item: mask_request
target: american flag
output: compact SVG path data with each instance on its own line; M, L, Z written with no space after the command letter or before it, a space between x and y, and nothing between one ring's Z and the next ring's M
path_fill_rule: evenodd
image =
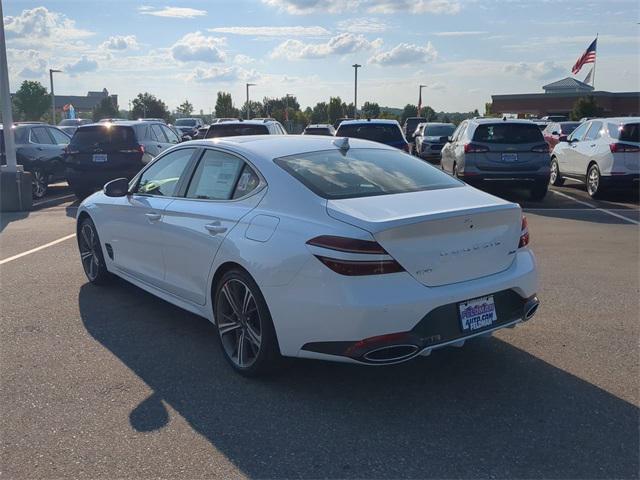
M590 63L595 63L596 57L597 36L594 40L582 55L578 59L572 69L572 74L577 74L585 64Z

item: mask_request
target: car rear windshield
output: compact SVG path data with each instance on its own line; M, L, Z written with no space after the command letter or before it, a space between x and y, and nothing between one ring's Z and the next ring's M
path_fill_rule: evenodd
M122 146L130 146L137 143L133 128L128 126L106 125L98 125L87 127L80 127L74 134L70 142L71 146L79 148L88 147L98 147L107 145L115 147Z
M331 135L329 129L327 128L306 128L305 130L305 134L314 135Z
M561 133L564 135L568 135L572 133L580 124L580 122L564 122L560 124L561 128Z
M452 126L446 125L430 125L432 126L427 125L425 128L424 133L425 136L439 136L437 137L446 136L451 136L455 129L455 126L451 125Z
M206 138L226 137L232 136L255 135L261 135L270 133L265 125L239 124L218 123L210 127L206 135Z
M545 141L539 128L536 124L518 123L514 123L502 122L504 123L486 124L479 125L474 132L473 141L485 143L502 144L523 144L541 142Z
M456 187L464 184L430 165L416 158L395 150L377 149L349 149L346 153L338 150L331 150L299 154L275 159L274 162L319 196L328 199L340 199L382 195Z
M370 124L355 124L347 125L341 124L336 134L339 137L346 137L357 138L375 141L383 143L388 142L398 142L404 140L401 130L397 125L391 124L372 123Z
M621 125L614 129L610 128L610 133L612 137L617 139L621 141L634 142L640 142L640 123L628 123L630 124Z
M178 119L175 121L175 125L178 126L195 126L196 124L196 120L194 119Z

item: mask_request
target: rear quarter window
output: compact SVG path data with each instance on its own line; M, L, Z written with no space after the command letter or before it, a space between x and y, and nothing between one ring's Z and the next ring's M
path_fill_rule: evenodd
M536 124L518 123L505 123L485 124L478 125L473 135L473 141L484 143L507 144L521 144L543 142L542 132Z
M617 139L621 141L640 143L640 123L631 123L626 125L608 124L609 133L611 137Z

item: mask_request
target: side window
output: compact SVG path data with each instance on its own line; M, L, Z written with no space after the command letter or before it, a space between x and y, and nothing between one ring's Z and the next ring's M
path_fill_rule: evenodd
M56 144L60 145L64 145L69 144L70 140L68 136L58 130L54 128L48 128L49 133L50 133L54 140Z
M149 140L150 139L149 132L147 125L136 125L135 130L139 141L145 140Z
M462 124L461 124L458 130L453 139L454 142L458 141L462 139L467 128L468 123L464 123Z
M610 137L614 139L619 139L620 132L621 128L618 124L608 123L607 126L609 134Z
M51 145L54 144L51 138L44 127L35 127L31 129L30 136L30 142L38 144L47 144Z
M208 149L203 155L195 171L188 188L186 198L214 200L227 200L231 199L240 173L244 166L244 161L237 157L220 151Z
M597 139L600 135L600 131L602 128L602 122L598 121L593 121L595 122L592 122L588 132L586 136L585 135L585 140L593 140Z
M166 126L161 126L161 127L165 134L170 144L171 143L179 143L180 141L179 137L178 137L172 129Z
M590 123L583 123L574 130L570 137L570 140L581 140L584 135L589 127Z
M168 143L168 141L166 137L163 132L162 128L157 124L152 124L150 128L154 135L156 140L161 143Z
M242 172L239 178L235 189L232 197L233 199L240 198L245 196L255 189L260 183L260 179L253 169L246 164L245 164L243 168Z
M184 172L195 149L193 148L184 148L172 152L160 158L141 174L137 189L137 193L142 194L174 197L177 193L177 186L181 176Z

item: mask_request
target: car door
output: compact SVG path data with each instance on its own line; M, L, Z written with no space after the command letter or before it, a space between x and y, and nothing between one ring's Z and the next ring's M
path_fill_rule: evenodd
M149 132L151 140L150 145L152 149L152 155L155 157L161 153L170 146L172 145L167 138L163 130L161 125L156 123L149 124Z
M587 131L590 126L590 122L582 124L574 130L574 131L568 139L568 145L562 150L562 154L557 156L559 167L561 172L571 175L575 175L579 174L579 165L577 149Z
M43 174L46 178L50 177L56 170L56 159L60 160L60 148L55 144L54 140L48 132L48 128L44 126L31 127L29 138L29 142L33 153L33 162L31 170L40 169Z
M106 243L111 245L113 256L112 260L117 268L141 281L166 290L164 277L163 240L163 214L165 209L180 192L185 175L197 149L193 147L184 147L168 153L148 165L132 182L132 193L124 197L114 199L105 206L106 213L100 223L103 230L100 233Z
M460 126L456 133L455 131L451 142L447 143L448 150L447 151L447 165L442 169L448 172L453 173L454 164L457 164L462 159L458 158L461 154L460 144L462 146L462 155L464 151L464 136L468 127L468 122L463 122Z
M50 169L52 180L60 180L64 179L64 160L65 148L70 142L70 138L68 135L56 128L50 127L46 127L46 128L54 142L54 146L52 149L51 167Z
M592 121L582 141L577 143L577 147L575 150L576 173L586 177L588 166L591 160L595 160L597 153L598 139L603 125L601 121Z
M462 122L456 129L451 136L451 141L447 142L443 147L441 151L441 168L446 171L450 171L451 170L453 150L453 144L458 136L460 132L464 127L466 123Z
M208 280L212 263L217 251L227 235L245 215L257 206L265 191L262 187L266 185L255 169L242 158L221 150L206 148L203 152L187 188L184 198L176 199L165 209L163 221L165 227L164 244L164 254L166 269L166 282L170 292L184 299L197 304L204 305L208 296Z
M181 142L181 139L175 131L169 127L165 125L160 125L161 130L162 129L169 144L169 146L173 146Z

